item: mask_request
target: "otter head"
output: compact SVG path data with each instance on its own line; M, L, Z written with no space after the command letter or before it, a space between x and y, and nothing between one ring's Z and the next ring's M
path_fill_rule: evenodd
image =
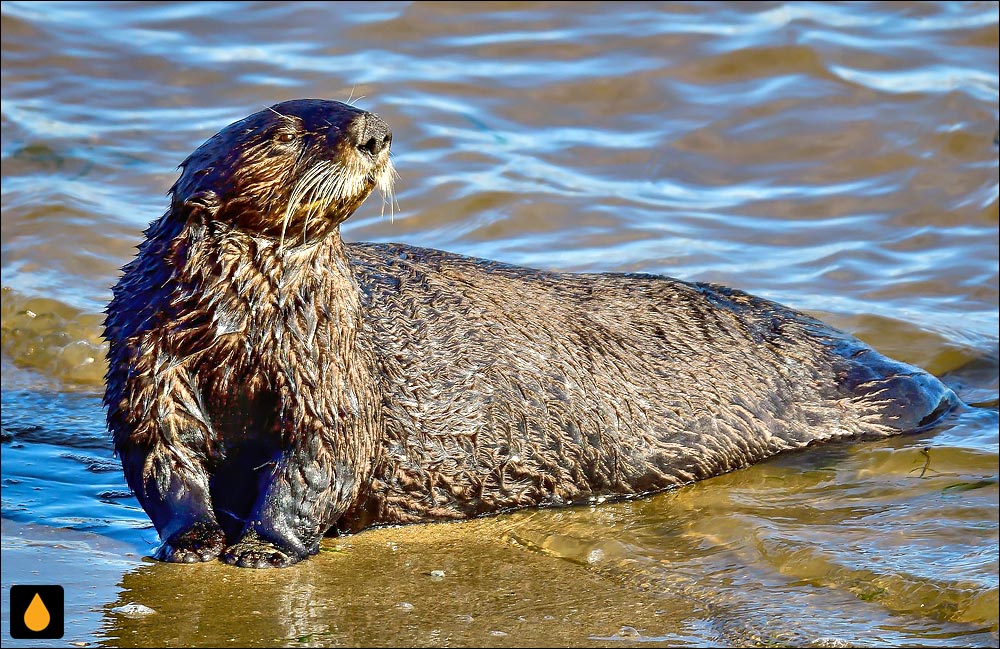
M311 241L328 234L360 205L377 185L388 196L394 173L389 157L391 129L377 116L341 102L311 99L282 102L232 124L208 140L181 164L182 174L171 190L171 216L193 222L215 223L254 235L274 238L289 246Z

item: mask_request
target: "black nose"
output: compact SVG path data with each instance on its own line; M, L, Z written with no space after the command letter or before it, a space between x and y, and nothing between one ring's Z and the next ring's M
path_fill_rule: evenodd
M388 125L376 115L369 113L362 113L355 118L347 128L347 133L356 148L373 156L377 156L382 151L389 148L392 136Z

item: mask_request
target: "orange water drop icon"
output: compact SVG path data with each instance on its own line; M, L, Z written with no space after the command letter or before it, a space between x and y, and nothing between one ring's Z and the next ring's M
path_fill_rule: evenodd
M27 628L34 632L42 632L49 624L51 619L50 614L39 594L36 592L24 615L24 621Z

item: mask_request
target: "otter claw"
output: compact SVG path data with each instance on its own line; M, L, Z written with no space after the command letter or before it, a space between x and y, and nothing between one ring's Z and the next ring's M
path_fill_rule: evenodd
M222 530L202 523L198 523L182 533L174 534L165 541L156 552L155 557L162 561L177 563L194 563L210 561L218 557L225 546L225 538Z
M255 532L251 531L236 544L225 549L220 558L226 563L240 567L259 568L265 568L286 567L299 562L303 558L293 554L288 553L270 542L259 537Z

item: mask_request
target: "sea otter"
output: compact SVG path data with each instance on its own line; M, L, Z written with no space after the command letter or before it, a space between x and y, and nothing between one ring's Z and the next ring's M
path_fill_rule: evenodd
M151 224L135 259L126 265L107 310L108 370L105 400L110 430L128 482L163 540L156 557L177 563L220 559L244 567L286 566L317 552L324 532L358 530L373 525L461 519L523 507L571 504L599 496L624 497L662 490L750 465L773 454L822 441L888 435L927 428L958 403L954 394L928 372L884 357L859 340L782 305L722 286L640 274L578 274L547 272L400 244L343 243L338 227L376 187L391 188L390 129L378 116L340 102L310 99L275 104L221 130L184 161L166 213Z

